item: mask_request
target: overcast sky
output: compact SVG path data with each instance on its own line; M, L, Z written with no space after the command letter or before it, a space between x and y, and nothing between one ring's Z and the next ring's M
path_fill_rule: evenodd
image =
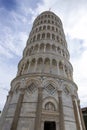
M64 33L65 31L66 39L68 44L68 48L70 53L70 60L73 66L74 72L74 80L75 82L78 86L78 92L81 103L81 107L83 107L87 106L87 0L0 0L0 110L2 110L4 106L6 99L6 97L10 88L10 83L13 78L15 78L17 71L17 67L18 63L22 57L22 53L24 48L25 48L27 39L28 39L29 33L31 29L33 21L37 15L38 15L42 12L50 9L60 17L63 23Z

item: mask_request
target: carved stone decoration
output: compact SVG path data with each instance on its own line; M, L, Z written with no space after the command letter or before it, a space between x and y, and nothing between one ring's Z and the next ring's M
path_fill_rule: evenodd
M31 93L35 92L36 88L37 89L34 83L30 84L27 88L27 92L29 93Z
M53 85L49 84L49 85L45 87L45 88L49 94L53 94L55 91L55 87Z
M47 104L46 102L45 109L46 110L48 110L55 111L55 107L53 103L49 102Z

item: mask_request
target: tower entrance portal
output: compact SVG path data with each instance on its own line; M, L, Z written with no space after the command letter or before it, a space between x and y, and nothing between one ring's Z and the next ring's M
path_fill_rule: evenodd
M44 130L56 130L56 123L52 121L45 121L44 124Z

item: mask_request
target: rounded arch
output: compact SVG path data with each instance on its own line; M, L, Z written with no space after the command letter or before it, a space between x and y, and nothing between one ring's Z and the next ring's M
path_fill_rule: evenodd
M44 17L47 18L47 15L45 13Z
M39 28L39 31L41 31L42 27L41 25Z
M40 40L40 34L37 35L37 40Z
M51 97L47 97L43 99L42 108L45 110L57 111L58 109L58 102L55 98ZM49 106L49 104L50 102L51 104L50 105L53 105L51 106ZM46 109L46 105L48 105L47 108L49 109Z
M50 30L50 26L48 24L47 29Z
M50 101L46 103L45 106L45 110L55 111L56 109L54 103L53 103Z
M35 64L36 60L34 57L31 62L31 66L33 66Z
M50 66L50 59L49 58L45 58L44 63L45 64L49 64Z
M60 47L57 47L58 53L62 54L61 53L61 51Z
M44 63L44 71L45 73L49 73L50 71L50 59L49 58L45 58Z
M47 33L47 39L50 39L50 33Z
M47 23L47 20L44 20L44 23Z
M53 27L55 26L52 26L52 30L53 32L55 28Z
M37 33L38 29L37 27L35 31L36 31Z
M41 19L40 23L42 24L43 22Z
M34 57L31 61L30 68L29 67L29 72L34 72L35 70L36 59Z
M34 52L37 52L39 47L39 45L37 43L34 48Z
M24 72L26 72L28 70L29 62L28 60L25 64Z
M59 65L59 69L62 70L63 70L63 64L60 60Z
M27 54L31 55L33 51L33 47L32 45L29 49L29 53Z
M48 42L46 45L46 51L50 51L50 44Z
M37 61L37 64L42 64L43 63L43 59L41 58L40 57Z
M46 26L44 24L43 29L44 30L46 30Z
M56 49L56 46L54 45L52 45L52 49L55 53Z
M54 21L52 19L52 24L54 24Z
M35 78L30 78L26 80L26 88L32 84L33 83L38 87L36 88L41 87L40 84L41 86L41 81Z
M51 69L53 74L58 74L57 63L58 62L54 59L52 59L52 68Z
M33 37L33 43L36 39L36 36Z
M63 65L62 61L60 61L59 64L59 69L60 75L63 75L64 74Z
M56 37L56 38L59 43L59 36Z
M45 33L42 33L42 39L45 39Z
M55 36L56 35L52 34L52 40L55 40Z
M56 32L58 32L58 29L56 27Z
M52 59L52 64L53 66L57 66L57 61L54 59Z
M18 82L15 84L14 91L17 93L20 88L20 84L22 83Z
M41 56L37 61L37 66L36 71L38 72L42 72L43 68L43 58Z
M40 46L40 51L44 51L44 43L41 43Z
M48 23L50 23L50 20L48 20Z

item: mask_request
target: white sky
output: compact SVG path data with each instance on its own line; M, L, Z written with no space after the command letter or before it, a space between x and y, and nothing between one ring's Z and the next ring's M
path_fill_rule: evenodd
M30 0L22 0L20 1L16 0L15 4L14 4L14 0L12 0L13 3L9 3L9 7L6 2L0 2L0 111L3 108L5 103L6 97L10 88L10 83L13 78L15 78L17 71L17 67L18 63L21 59L23 50L26 45L26 42L28 38L29 33L31 29L34 18L42 12L46 10L49 10L49 8L60 17L63 23L64 30L66 37L70 54L70 60L73 66L74 72L74 80L75 82L78 86L78 91L79 97L81 101L81 106L83 107L87 106L87 55L87 1L85 0L41 0L34 0L36 1Z

